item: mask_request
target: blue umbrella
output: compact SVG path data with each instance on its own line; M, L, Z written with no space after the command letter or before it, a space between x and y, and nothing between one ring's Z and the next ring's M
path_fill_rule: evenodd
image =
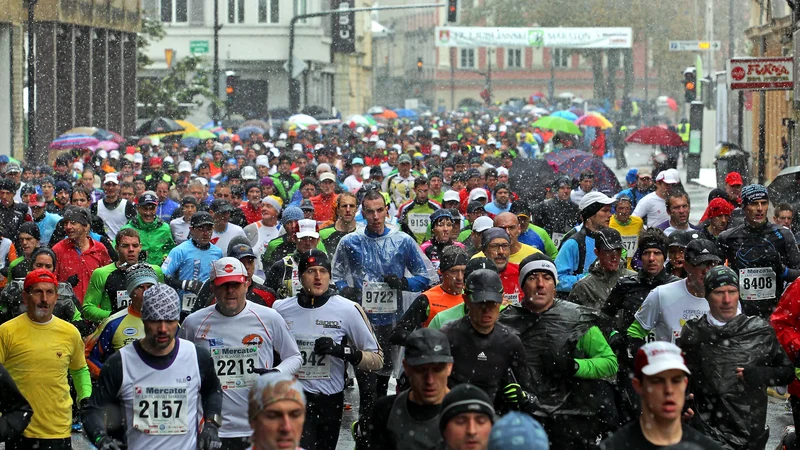
M578 118L578 117L575 113L565 110L561 110L563 111L557 111L551 114L552 117L558 117L569 120L575 122Z
M260 134L264 134L265 130L259 127L253 126L246 126L248 127L243 127L239 129L236 133L240 138L245 140L249 139L251 134L255 133Z
M181 144L186 147L188 148L192 148L196 146L200 143L200 139L193 137L189 137L181 139Z
M419 115L414 111L409 109L398 109L393 111L399 116L397 117L404 118L415 118Z

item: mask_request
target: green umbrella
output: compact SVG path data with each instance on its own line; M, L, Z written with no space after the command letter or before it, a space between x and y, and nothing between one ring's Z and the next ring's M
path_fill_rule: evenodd
M547 129L554 131L558 131L573 135L583 135L579 127L572 121L560 117L546 116L539 119L531 125L535 127Z
M183 138L195 138L201 140L217 139L217 135L210 131L205 129L198 129L200 130L191 131L183 134Z

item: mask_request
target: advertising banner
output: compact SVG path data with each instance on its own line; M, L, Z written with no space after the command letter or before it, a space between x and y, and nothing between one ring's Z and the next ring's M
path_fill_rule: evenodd
M503 27L436 27L436 47L461 47L465 48L486 47L536 47L584 49L589 48L631 48L633 41L632 29L623 27L619 28L525 28Z

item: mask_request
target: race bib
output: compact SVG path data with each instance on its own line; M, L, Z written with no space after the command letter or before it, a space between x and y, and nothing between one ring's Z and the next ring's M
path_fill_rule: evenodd
M297 343L302 359L302 364L296 375L299 379L306 380L330 379L331 369L327 355L318 355L314 353L314 349L316 338L309 336L297 336Z
M247 388L253 384L258 375L253 372L258 362L258 346L245 346L243 347L228 347L211 348L212 357L214 361L216 372L221 384L223 390Z
M563 239L565 234L563 233L553 233L551 237L554 244L557 249L559 248Z
M739 269L739 281L740 295L743 300L759 300L772 299L776 297L776 292L777 280L776 275L772 268L748 268L744 269Z
M364 281L362 292L362 306L365 312L370 313L395 313L397 310L397 291L389 287L387 283L381 282L368 282Z
M519 302L519 293L507 294L503 293L503 305L514 304L518 304Z
M635 236L621 236L622 241L624 247L627 252L628 257L633 257L638 247L638 236L634 235Z
M128 307L130 301L130 297L127 290L118 290L116 294L116 298L117 308L124 309Z
M196 294L192 293L185 292L182 297L182 310L186 312L191 312L196 302L197 296Z
M423 235L427 233L427 230L430 223L430 214L410 213L407 218L409 227L413 234L418 234Z
M188 433L188 414L187 407L188 401L187 388L179 386L134 386L133 419L133 428L150 435L175 435Z
M291 288L291 296L297 295L300 291L302 287L299 277L299 273L297 268L292 269Z

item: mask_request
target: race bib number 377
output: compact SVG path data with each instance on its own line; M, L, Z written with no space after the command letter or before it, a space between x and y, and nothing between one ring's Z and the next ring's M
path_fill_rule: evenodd
M188 431L187 388L182 386L134 386L133 419L133 428L146 434L155 435L171 435L184 434Z

